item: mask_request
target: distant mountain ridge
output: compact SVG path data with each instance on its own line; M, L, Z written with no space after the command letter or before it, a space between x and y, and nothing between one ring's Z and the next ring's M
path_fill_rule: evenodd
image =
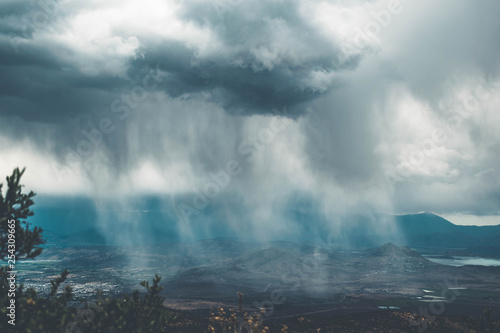
M489 255L500 255L497 251L500 238L500 225L492 226L468 226L456 225L445 219L437 215L429 213L422 213L416 214L396 216L395 220L398 228L405 240L406 245L413 247L459 248L475 248L484 255L484 248L490 248Z
M500 236L500 225L490 226L470 226L456 225L449 221L437 215L430 213L421 213L417 214L397 215L395 219L399 226L405 233L407 237L411 237L421 235L433 233L461 233L480 238L485 237L490 237L496 235Z
M372 217L358 216L354 215L345 220L341 234L333 236L330 240L338 247L344 247L363 249L381 246L386 243L390 243L417 248L431 248L452 249L473 255L500 256L500 225L494 226L466 226L456 225L437 215L430 213L420 213L404 215ZM44 230L49 246L83 246L106 245L125 245L120 242L109 240L115 237L107 237L100 228L93 227L66 235L59 235L49 230ZM161 229L155 226L142 225L139 236L130 226L124 224L118 229L125 234L137 235L132 241L138 244L155 244L175 241L179 241L169 231ZM304 246L310 246L322 241L319 236L311 231L302 233ZM388 224L392 229L386 229L379 227L383 219L392 221ZM234 251L236 247L233 243L229 251ZM296 240L291 240L296 244L301 242ZM234 237L227 237L227 239L237 239ZM229 249L220 249L224 251Z

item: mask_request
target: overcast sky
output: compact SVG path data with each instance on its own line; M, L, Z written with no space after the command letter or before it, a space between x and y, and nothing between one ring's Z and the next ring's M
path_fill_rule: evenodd
M500 2L452 0L328 1L181 0L38 1L4 0L0 4L0 174L8 175L15 166L27 166L24 184L42 195L82 195L101 200L152 194L170 198L186 217L200 212L217 200L217 208L235 200L255 226L265 225L277 232L287 227L281 212L305 200L325 216L355 212L402 213L433 212L450 217L460 216L456 223L499 224L500 182L500 19Z

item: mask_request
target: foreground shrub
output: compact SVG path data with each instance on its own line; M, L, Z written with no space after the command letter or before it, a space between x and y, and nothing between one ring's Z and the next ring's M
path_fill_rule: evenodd
M234 309L230 309L228 313L221 307L217 311L210 314L208 332L225 333L238 333L242 332L255 333L269 333L269 328L263 325L263 312L253 315L249 315L246 312L242 315L237 315Z
M71 306L67 304L73 297L71 286L66 286L58 293L59 288L69 273L66 269L61 275L51 282L52 286L50 294L46 297L41 296L32 288L25 290L22 285L16 289L16 326L8 325L7 308L2 306L0 312L2 319L0 323L0 332L46 333L59 332L71 333L100 332L117 332L146 333L167 332L167 324L175 319L174 315L167 309L163 305L164 298L159 294L163 288L158 285L161 279L157 274L154 278L151 285L147 280L140 283L147 290L146 294L140 298L139 291L135 290L132 294L113 298L102 299L99 295L98 302L84 302L82 307ZM5 288L7 273L3 266L0 270L0 282ZM0 300L5 305L9 300L7 294L3 292L3 287Z
M167 332L167 325L174 320L175 316L163 306L164 298L159 295L163 288L159 286L160 278L157 274L153 280L151 286L147 280L140 283L148 291L142 299L139 295L139 291L135 291L130 295L118 298L110 298L91 304L87 303L85 307L87 313L80 317L73 325L81 332L127 332L148 333Z

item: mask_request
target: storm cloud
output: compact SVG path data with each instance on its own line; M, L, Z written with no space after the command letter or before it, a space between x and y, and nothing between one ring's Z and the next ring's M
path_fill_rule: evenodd
M500 5L494 1L475 3L468 1L327 1L312 3L305 1L120 1L46 1L5 1L0 4L0 133L1 172L6 175L16 166L27 166L26 185L41 193L83 195L94 198L97 206L108 207L110 198L120 197L124 206L133 205L131 197L154 194L163 197L171 220L173 205L195 207L193 201L233 160L242 170L208 200L207 208L197 208L196 219L211 214L231 227L259 235L300 229L288 216L302 203L316 212L318 223L338 225L346 213L399 213L425 211L447 214L497 215L500 186L498 169L500 140L498 106L500 102L499 43L500 24L496 18Z

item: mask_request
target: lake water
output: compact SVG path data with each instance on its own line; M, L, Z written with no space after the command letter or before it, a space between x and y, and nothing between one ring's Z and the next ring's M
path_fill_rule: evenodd
M457 256L449 259L426 257L428 260L433 262L446 265L459 267L460 266L470 265L489 266L500 266L500 259L485 258L475 257L462 257Z

